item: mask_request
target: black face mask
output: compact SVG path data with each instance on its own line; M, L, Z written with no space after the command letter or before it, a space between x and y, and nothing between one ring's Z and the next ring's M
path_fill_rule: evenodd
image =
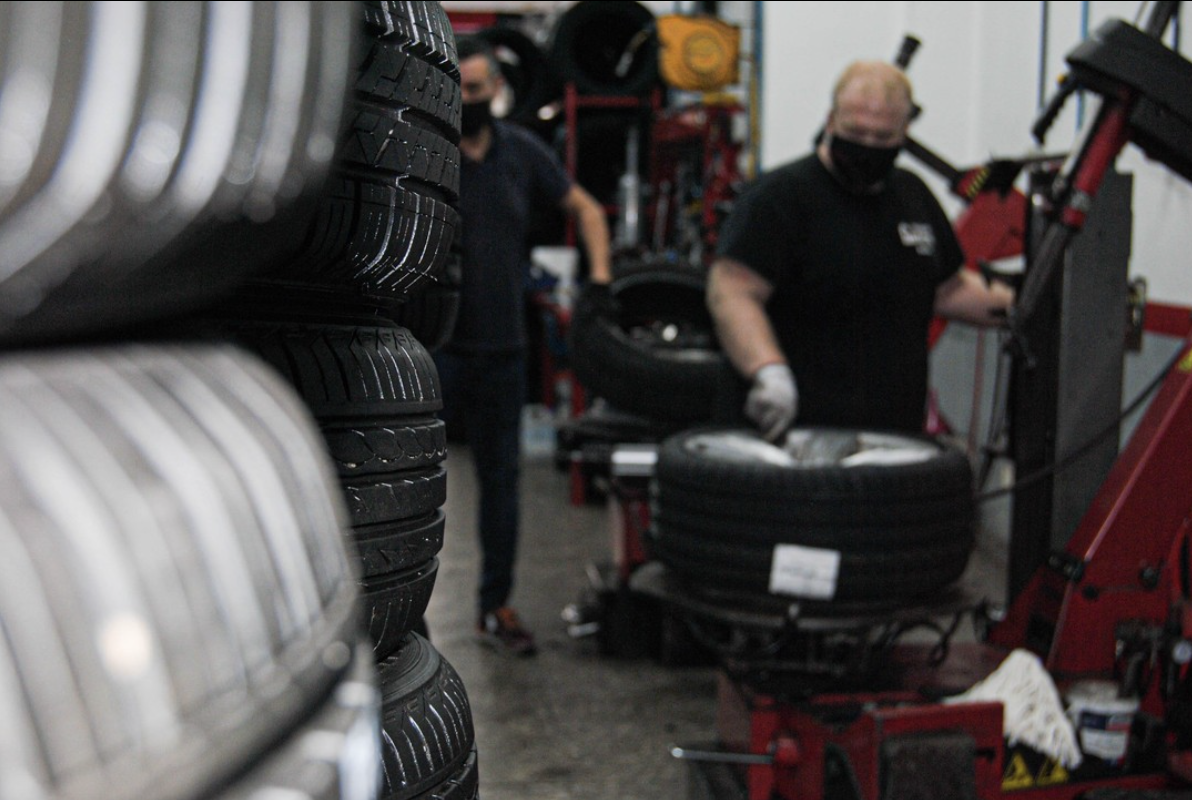
M491 100L485 100L476 102L462 104L461 111L461 135L466 136L474 136L492 121Z
M869 193L875 190L890 174L901 147L872 147L832 135L830 138L829 149L831 160L836 173L847 188L858 193Z

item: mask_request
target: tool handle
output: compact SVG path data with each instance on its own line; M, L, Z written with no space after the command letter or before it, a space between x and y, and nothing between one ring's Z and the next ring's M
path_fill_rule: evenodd
M1079 88L1079 84L1069 75L1065 75L1060 80L1058 88L1036 120L1031 129L1032 136L1040 145L1044 143L1047 133L1062 109L1068 98L1072 94Z
M680 746L672 746L670 750L671 755L676 759L706 763L719 763L743 765L772 765L775 761L774 756L733 752L711 747L696 749Z
M917 38L909 34L904 37L897 55L894 60L894 64L901 70L905 71L918 48L922 42Z

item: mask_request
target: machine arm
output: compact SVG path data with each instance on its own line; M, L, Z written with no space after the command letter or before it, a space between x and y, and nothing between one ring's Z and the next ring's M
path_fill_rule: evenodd
M1067 58L1074 69L1041 115L1032 131L1040 143L1066 100L1078 89L1090 89L1102 94L1101 107L1085 127L1069 157L1057 175L1051 190L1052 218L1040 240L1039 248L1010 316L1010 326L1017 345L1027 354L1021 333L1053 279L1069 244L1083 226L1103 178L1132 136L1132 113L1145 93L1142 81L1154 82L1154 75L1146 75L1151 64L1130 65L1119 62L1119 45L1125 40L1136 47L1138 32L1129 35L1124 24L1112 20ZM1158 2L1144 27L1145 36L1154 40L1154 50L1168 52L1158 42L1179 6L1179 2ZM1144 53L1148 61L1155 53Z

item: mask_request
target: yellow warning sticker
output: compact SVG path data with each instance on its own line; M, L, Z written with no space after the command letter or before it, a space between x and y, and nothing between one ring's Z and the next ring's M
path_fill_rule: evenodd
M1040 787L1050 786L1064 784L1070 782L1070 775L1063 765L1053 759L1048 758L1043 763L1036 778L1036 785Z
M1009 791L1028 789L1035 785L1034 779L1021 753L1015 753L1010 760L1003 775L1002 784L1002 790Z
M1177 366L1178 370L1185 373L1192 372L1192 349L1190 349L1180 360Z

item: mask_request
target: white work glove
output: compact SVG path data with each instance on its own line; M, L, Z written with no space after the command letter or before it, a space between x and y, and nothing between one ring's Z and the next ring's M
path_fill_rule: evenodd
M745 406L745 415L756 423L765 439L774 442L790 427L797 413L798 395L794 377L788 365L775 363L763 366L755 373Z

